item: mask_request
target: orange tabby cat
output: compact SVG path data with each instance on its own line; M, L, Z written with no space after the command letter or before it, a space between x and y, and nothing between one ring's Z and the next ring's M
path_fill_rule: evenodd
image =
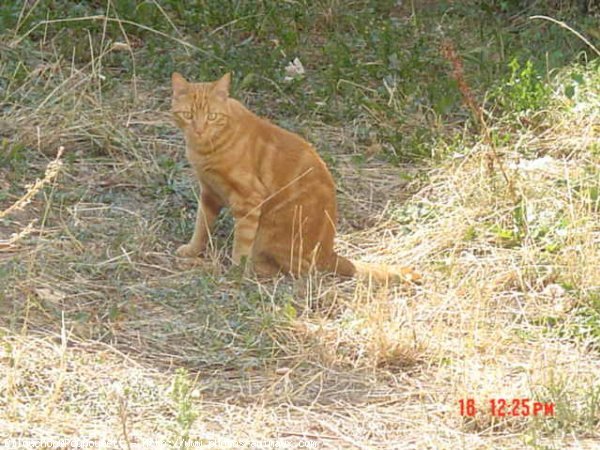
M342 276L369 275L380 280L419 280L419 275L407 268L353 262L336 254L333 247L337 216L334 181L326 166L312 146L296 134L287 131L253 114L239 102L229 97L230 73L214 82L189 83L177 72L172 77L172 111L175 122L185 135L187 157L200 183L201 193L195 227L191 241L177 250L179 256L198 256L206 246L210 231L221 208L228 205L235 220L232 260L238 265L246 256L257 274L274 275L281 271L298 275L307 273L312 269L335 273Z

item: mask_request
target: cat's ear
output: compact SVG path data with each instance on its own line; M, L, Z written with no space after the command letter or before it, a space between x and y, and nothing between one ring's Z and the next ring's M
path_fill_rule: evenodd
M182 75L175 71L172 75L172 83L173 95L176 96L183 94L188 88L189 83L185 79Z
M214 82L213 92L220 98L225 99L229 98L229 93L231 81L231 75L229 72L224 75L218 80Z

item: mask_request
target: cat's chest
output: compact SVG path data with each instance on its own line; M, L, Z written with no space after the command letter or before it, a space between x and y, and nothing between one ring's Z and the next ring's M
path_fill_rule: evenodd
M220 199L222 203L228 205L231 194L231 186L227 179L220 173L208 167L201 165L196 165L192 164L195 173L202 186L208 189Z
M251 170L242 170L235 164L230 156L226 157L218 155L202 156L189 152L187 153L188 159L195 172L196 176L202 185L211 190L225 205L229 205L234 197L241 193L245 193L252 189L254 177ZM239 165L239 158L234 161Z
M203 184L204 184L211 188L215 193L219 194L224 199L228 196L227 184L220 175L210 171L204 171L199 173L199 177Z

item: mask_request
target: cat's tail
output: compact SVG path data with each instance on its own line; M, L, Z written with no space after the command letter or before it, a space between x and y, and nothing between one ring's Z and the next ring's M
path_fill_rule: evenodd
M340 255L335 255L332 259L333 264L326 268L337 275L351 277L358 277L367 279L371 278L380 282L390 282L394 283L401 282L408 282L420 284L422 280L421 275L416 272L411 268L397 265L374 264L356 261L352 261Z

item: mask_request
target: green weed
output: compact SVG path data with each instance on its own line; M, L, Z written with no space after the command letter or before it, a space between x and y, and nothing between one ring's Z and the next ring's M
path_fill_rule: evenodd
M170 395L173 402L175 403L176 413L175 419L178 426L171 441L175 443L172 447L182 449L187 448L186 444L190 439L190 431L192 426L199 416L194 407L194 403L192 398L195 382L191 380L188 371L182 367L176 370Z

